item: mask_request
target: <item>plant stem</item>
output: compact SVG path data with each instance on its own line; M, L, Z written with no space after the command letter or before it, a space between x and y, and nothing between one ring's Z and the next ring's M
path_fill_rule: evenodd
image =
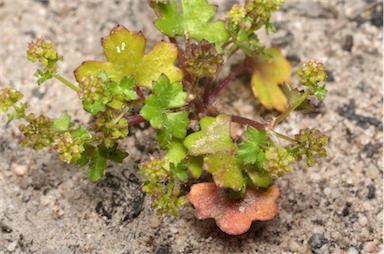
M204 86L203 100L204 104L207 104L209 97L210 94L212 89L213 79L214 78L208 78L206 81L205 88Z
M69 81L62 77L60 74L56 73L52 76L54 77L61 82L76 92L78 92L80 89Z
M231 121L234 122L239 123L241 124L250 126L258 130L265 130L268 126L268 125L260 123L250 119L238 116L233 116L232 114L231 119Z
M284 112L276 118L274 122L273 127L275 126L283 120L301 104L308 96L310 91L308 89Z
M213 90L209 95L207 100L206 105L207 106L211 105L216 99L218 94L235 78L238 74L244 70L244 66L245 65L241 64L226 77L218 86L213 89Z
M169 198L171 197L174 185L174 180L171 178L169 182L166 196Z
M121 118L123 118L126 113L128 112L129 108L127 107L125 107L119 115L120 116L118 116L112 120L113 125L114 124L117 124Z
M148 121L141 116L130 116L126 119L128 120L128 125L134 125Z
M296 140L282 134L278 133L274 131L272 132L278 137L286 140L293 143L297 143L297 142Z
M138 101L144 101L145 99L145 97L143 93L139 87L136 87L134 88L139 97L137 100Z
M227 59L231 57L239 48L236 44L232 44L232 45L228 50L226 53L226 55Z

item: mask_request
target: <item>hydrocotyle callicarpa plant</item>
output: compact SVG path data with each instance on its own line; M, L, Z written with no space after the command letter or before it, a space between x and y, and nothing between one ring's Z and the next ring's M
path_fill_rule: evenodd
M121 149L121 145L137 124L145 123L157 132L157 140L162 156L150 159L137 166L143 178L143 189L151 198L158 214L170 213L176 216L183 205L190 203L195 207L197 219L214 218L220 229L229 234L237 235L246 232L254 220L270 220L277 215L276 201L280 192L277 186L273 185L274 179L290 172L295 161L305 160L308 167L315 165L319 159L328 156L325 149L329 138L317 129L303 129L292 137L276 132L274 128L295 110L310 111L314 109L313 102L321 103L324 99L326 91L324 83L327 77L323 63L314 60L304 61L296 73L300 84L291 84L291 67L278 48L267 48L262 45L256 32L264 28L268 32L275 32L275 27L270 21L271 14L283 4L283 0L249 0L243 5L236 4L225 13L225 19L212 21L218 7L205 0L148 0L149 5L156 14L154 25L164 36L146 53L146 39L141 32L132 31L118 24L101 41L106 60L84 61L74 72L74 80L70 81L60 74L58 64L62 59L51 41L40 38L28 44L27 59L41 64L36 73L38 86L51 79L56 79L78 95L84 110L92 116L89 122L79 123L72 121L70 114L64 112L61 117L55 118L26 112L27 104L19 102L23 97L22 93L10 87L2 89L0 93L0 109L8 114L8 123L14 120L25 121L18 126L23 136L21 143L38 150L50 147L57 152L59 160L86 168L89 181L96 182L103 177L108 161L122 164L130 152ZM274 117L261 122L229 114L214 106L219 94L237 77L244 72L250 73L250 85L256 98ZM241 51L245 57L225 76L222 68L234 54ZM243 125L246 129L242 136L235 140L231 137L231 123Z

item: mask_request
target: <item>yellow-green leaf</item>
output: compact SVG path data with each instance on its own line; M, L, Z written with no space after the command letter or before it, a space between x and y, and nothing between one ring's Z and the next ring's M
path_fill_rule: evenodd
M112 29L109 36L102 39L102 44L106 58L106 62L94 61L84 61L75 71L75 76L78 83L84 77L91 75L96 76L103 70L112 81L119 82L123 77L133 75L135 76L136 85L152 88L152 81L157 80L163 72L170 79L171 83L182 79L183 75L182 71L173 64L177 58L178 51L176 46L170 43L164 42L159 42L152 48L148 54L144 54L146 43L145 39L141 32L131 32L120 24Z
M235 157L233 153L229 152L221 152L210 155L208 155L203 159L207 167L207 171L211 173L213 177L214 181L218 187L226 188L230 188L237 192L241 190L244 184L243 179L242 170L243 166L243 162Z
M270 48L266 50L266 54L256 56L252 58L248 58L246 63L252 70L252 76L251 81L252 89L255 95L268 110L275 109L281 112L285 111L287 107L287 99L279 86L285 82L290 82L291 71L291 67L288 61L283 56L278 48Z
M210 117L203 117L200 121L201 130L193 133L187 136L184 141L184 145L188 150L188 155L196 156L221 152L226 151L237 151L237 147L234 145L230 136L230 127L231 117L224 114L219 114L216 118Z

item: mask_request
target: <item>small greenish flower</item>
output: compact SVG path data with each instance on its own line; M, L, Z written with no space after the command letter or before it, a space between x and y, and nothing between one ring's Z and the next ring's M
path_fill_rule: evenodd
M29 43L27 54L27 59L33 62L39 61L39 62L48 67L50 65L51 65L61 59L61 58L58 54L52 42L43 38L40 38L35 41Z
M101 100L103 97L103 92L105 89L104 82L101 78L91 75L86 77L85 77L79 82L79 86L80 90L78 91L78 95L81 100L87 100L92 104L97 101Z
M100 112L95 116L94 120L91 124L90 129L95 132L96 139L103 141L104 145L108 148L113 147L117 140L124 138L128 135L128 121L123 117L119 117L119 111L109 109L104 112Z
M153 158L141 164L140 168L140 172L145 178L143 189L153 200L153 207L157 209L157 214L160 215L167 213L170 213L176 216L178 215L178 211L180 207L188 203L184 196L180 196L181 190L181 184L180 179L173 175L173 171L172 173L171 170L165 168L165 164L164 160L160 159L155 159ZM178 165L182 167L184 166Z
M301 67L297 71L297 75L299 79L301 85L308 87L310 94L316 96L321 102L324 100L327 90L325 89L325 85L320 85L320 83L325 82L327 78L327 73L326 75L324 64L320 62L317 62L313 60L308 61L303 63Z
M81 154L85 151L85 149L83 145L83 141L81 138L72 136L73 135L69 132L64 132L54 143L53 147L60 155L59 154L59 159L67 163L72 163L80 159L81 158Z
M266 161L264 165L264 169L272 174L279 176L281 176L286 172L290 172L291 168L290 164L294 161L294 157L285 149L281 147L269 147L265 153Z
M316 158L313 156L315 152L319 157L323 158L327 156L326 147L328 143L328 137L320 132L319 130L315 129L302 129L299 134L295 135L295 139L297 142L297 144L293 144L287 147L291 153L294 157L296 161L301 161L304 154L307 159L307 164L310 168L310 166L314 166L316 162Z
M0 108L3 112L7 112L9 108L9 107L13 107L22 97L23 99L23 94L17 90L9 87L7 87L0 90Z
M297 71L297 75L301 84L305 86L307 86L311 87L317 85L318 83L326 81L327 77L325 70L324 64L320 62L316 62L315 60L310 60L308 61L303 63L301 67Z
M205 40L203 40L197 44L193 43L187 42L184 54L183 53L184 62L186 66L186 70L190 73L195 75L199 78L206 77L211 77L215 76L217 72L224 63L223 55L218 53L215 47L215 43L210 43Z
M233 8L227 13L227 17L230 22L236 25L239 25L244 22L247 12L245 8L240 6L239 4L235 4L231 7Z
M23 133L24 137L21 143L25 146L32 145L35 150L40 150L51 145L55 138L55 133L52 129L53 121L47 117L42 115L36 118L34 114L30 114L26 117L26 121L30 124L26 125L23 124L19 125L19 130Z
M246 2L245 7L249 17L253 18L253 23L256 30L260 28L262 25L266 25L267 29L269 27L271 23L270 22L271 13L274 11L278 10L280 6L284 3L284 0L250 0Z

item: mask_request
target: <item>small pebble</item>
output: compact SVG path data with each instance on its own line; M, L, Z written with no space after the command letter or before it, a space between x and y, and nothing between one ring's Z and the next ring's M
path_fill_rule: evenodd
M28 169L28 166L26 165L13 164L12 168L13 168L14 173L19 176L23 176L27 173Z
M375 239L374 241L370 241L365 243L363 247L364 252L367 253L372 253L376 250L377 246L377 242Z
M295 252L299 252L300 250L300 246L295 240L291 240L293 241L290 241L289 246L290 251Z
M313 232L317 234L323 234L325 230L324 227L318 226L314 228Z
M65 213L64 210L63 210L57 205L55 205L54 207L53 205L52 212L54 216L54 218L58 219L58 218L62 217Z
M374 185L372 184L371 184L367 186L368 190L367 198L369 199L373 199L375 198L375 194L376 190Z
M53 198L49 195L44 195L40 197L40 205L43 206L48 206L49 202L50 204Z
M328 243L328 239L323 236L325 235L321 234L314 234L310 237L309 242L312 251L313 251L317 249L320 249L323 245Z
M349 248L347 253L350 254L358 254L358 251L353 247L351 247Z
M344 254L344 251L339 248L341 247L337 246L336 246L334 250L333 250L331 254Z
M379 169L372 163L370 163L367 167L365 171L366 172L366 176L372 179L377 179L379 176Z
M26 190L29 186L29 184L30 182L28 177L23 177L20 182L19 185L21 189Z
M153 228L157 228L159 227L161 223L160 219L156 216L152 216L154 217L151 217L150 222L150 226Z
M323 178L322 177L319 173L314 173L310 174L311 181L312 180L315 182L319 181Z
M328 196L331 194L332 190L332 189L327 187L327 188L324 189L324 193L327 197Z
M358 220L359 224L363 227L365 227L367 225L368 221L367 217L363 216L361 216Z
M178 228L174 227L170 227L169 229L172 234L174 235L178 233L179 232Z
M367 228L368 227L366 227L362 228L362 229L359 235L360 235L360 237L367 239L369 238L371 234Z
M7 250L10 252L16 251L15 250L18 243L19 242L15 240L16 241L11 242L7 247Z

